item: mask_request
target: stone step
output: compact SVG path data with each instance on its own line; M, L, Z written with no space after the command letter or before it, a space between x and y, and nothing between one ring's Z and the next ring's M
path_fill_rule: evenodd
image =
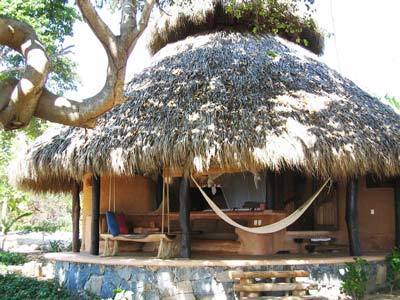
M242 284L237 282L234 286L234 291L237 292L276 292L297 291L315 289L317 289L319 285L307 283L248 283Z
M247 297L245 297L247 296L239 298L242 300L328 300L328 298L325 298L320 296L316 297L318 296L265 296Z
M309 273L308 271L300 270L295 270L291 271L253 271L249 272L235 271L230 271L228 276L232 279L252 279L259 278L257 279L279 278L288 278L305 277L309 277Z

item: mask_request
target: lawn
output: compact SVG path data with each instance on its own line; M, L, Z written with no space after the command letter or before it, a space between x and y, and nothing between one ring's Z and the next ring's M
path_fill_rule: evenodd
M29 299L64 299L62 300L76 299L66 290L53 281L38 280L34 278L25 277L17 274L7 274L7 267L13 265L22 265L28 261L26 255L8 252L0 252L0 299L14 300Z
M55 282L49 281L40 281L35 279L12 274L8 274L6 275L0 275L0 299L16 300L27 299L61 299L65 300L72 299L76 299L69 293L64 289L58 286Z

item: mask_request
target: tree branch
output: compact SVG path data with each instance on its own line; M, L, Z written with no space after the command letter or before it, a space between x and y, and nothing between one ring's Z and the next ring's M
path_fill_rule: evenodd
M26 60L27 66L21 80L13 79L2 81L0 85L0 122L5 129L14 129L22 127L29 123L33 115L51 121L67 125L86 127L93 126L96 118L110 109L117 103L122 102L124 98L123 91L127 56L119 51L114 57L107 52L108 61L107 78L105 85L99 93L92 97L85 99L80 102L71 100L52 94L44 88L49 68L49 62L43 48L37 40L32 28L22 22L0 17L0 45L6 45L22 53Z
M26 126L30 121L35 110L49 71L49 60L43 47L37 37L33 28L24 23L4 17L0 17L0 44L5 45L21 53L26 58L26 66L21 78L12 90L7 90L8 97L4 97L4 93L1 93L3 97L0 100L0 122L6 130L16 129Z
M137 20L136 16L137 12L137 0L123 0L122 2L121 13L120 32L121 40L125 40L129 38L130 38L131 34L136 31L136 24Z
M106 50L108 59L107 80L101 91L94 96L80 101L76 101L55 95L44 88L49 70L49 60L33 29L25 23L0 16L0 45L5 45L20 52L25 58L27 66L21 80L11 79L0 83L0 123L7 129L14 129L22 127L28 124L33 115L40 118L54 122L72 126L85 127L91 127L95 125L95 119L110 109L115 105L124 101L124 84L127 60L137 41L148 25L151 13L156 1L152 0L145 0L139 23L137 19L137 0L123 0L121 27L121 35L117 38L99 16L89 0L76 0L78 6L82 13L83 17Z
M152 11L156 1L154 0L146 0L146 2L142 11L142 13L138 26L138 30L140 34L144 31L148 24L151 14Z
M125 50L128 57L131 53L137 41L143 33L148 24L153 8L156 2L155 0L146 0L143 8L141 12L141 16L138 25L136 18L137 8L135 3L135 11L134 24L132 19L130 19L130 22L124 25L121 22L121 40L122 46ZM124 0L124 4L127 2L133 3L132 4L137 2L137 0ZM125 14L133 13L126 10Z
M96 36L102 44L107 52L111 55L115 57L117 56L117 41L115 36L107 25L100 17L97 13L96 10L90 2L90 0L75 0L81 12L84 19L91 29Z

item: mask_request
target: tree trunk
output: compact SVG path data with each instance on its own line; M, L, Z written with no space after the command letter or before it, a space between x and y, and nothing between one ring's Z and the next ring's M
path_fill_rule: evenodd
M91 230L91 243L90 254L95 255L99 255L99 226L100 204L100 195L101 183L100 176L96 175L92 175L92 207Z
M2 205L1 213L0 218L1 233L3 234L3 238L1 242L0 249L2 252L4 249L5 243L7 235L7 226L6 224L8 212L8 199L6 198L4 198Z
M181 238L181 245L180 256L183 258L191 258L191 239L190 216L190 205L191 207L189 191L190 187L190 182L188 178L182 178L180 183L179 200L180 205L179 214L180 225L182 237Z
M358 179L349 179L347 183L346 206L346 220L348 232L349 246L349 251L351 256L361 256L361 250L359 233L358 212L357 202L358 186Z
M75 182L73 186L72 193L72 229L73 233L72 242L72 251L75 252L80 252L80 241L79 237L80 227L79 229L80 221L80 209L81 211L80 204L80 186L78 182Z

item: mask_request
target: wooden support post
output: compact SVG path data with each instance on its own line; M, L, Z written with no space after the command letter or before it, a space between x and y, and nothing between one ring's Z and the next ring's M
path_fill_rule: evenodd
M91 230L91 241L90 254L95 255L99 255L99 226L100 204L100 176L96 175L92 175L92 207Z
M275 174L271 171L267 170L266 173L266 208L272 210L276 209L275 208Z
M161 205L163 197L163 177L162 175L158 175L157 177L156 188L156 205L157 209Z
M358 186L358 180L352 178L347 181L346 204L346 220L348 232L349 246L349 251L351 256L361 256L361 250L359 233L358 214L357 202Z
M74 182L72 189L72 232L73 236L72 239L72 251L75 252L80 252L79 232L80 210L81 210L80 205L80 186L78 182Z
M306 200L307 192L307 185L308 183L307 178L304 174L300 173L295 174L295 191L294 204L296 209L302 206ZM314 224L314 215L312 209L307 209L304 213L302 217L301 217L289 228L292 230L313 230Z
M191 258L191 239L190 216L190 205L191 207L189 191L190 187L190 183L188 178L182 178L180 182L179 199L180 206L179 213L179 218L182 237L181 235L181 245L180 256L183 258Z
M395 178L394 187L394 193L395 211L395 246L400 249L400 176L399 176Z
M275 176L275 195L274 208L279 210L284 209L285 203L284 204L285 198L285 173L280 173Z

